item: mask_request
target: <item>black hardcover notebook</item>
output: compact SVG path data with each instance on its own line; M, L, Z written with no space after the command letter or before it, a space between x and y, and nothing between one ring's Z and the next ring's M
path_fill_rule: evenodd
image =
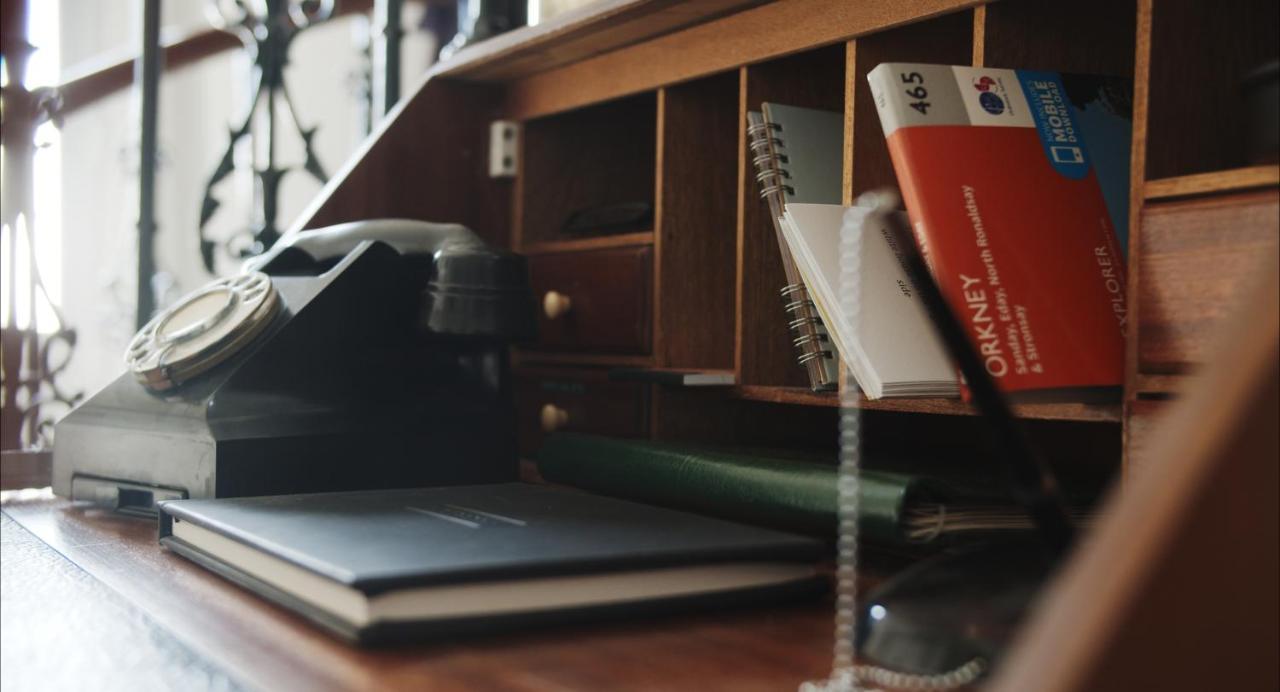
M296 611L347 639L368 643L420 636L503 629L515 625L763 599L814 592L821 583L814 565L825 549L822 543L803 537L626 501L529 484L508 484L208 500L179 500L160 503L160 542L170 549L267 598Z

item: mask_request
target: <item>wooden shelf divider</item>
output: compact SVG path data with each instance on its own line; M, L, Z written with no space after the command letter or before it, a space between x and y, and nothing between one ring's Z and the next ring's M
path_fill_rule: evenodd
M578 239L544 241L528 243L520 249L523 254L543 254L580 251L604 249L633 246L652 245L654 241L654 234L652 230L631 233L586 237Z
M1091 404L1072 402L1057 403L1025 403L1012 405L1015 415L1024 419L1088 422L1120 422L1122 406L1118 403ZM935 398L889 398L874 400L859 397L858 408L868 410L945 415L975 416L981 414L974 406L959 399ZM837 393L815 393L804 387L742 385L734 388L733 393L741 399L776 403L836 407L842 405Z
M1132 392L1137 396L1153 394L1166 395L1175 395L1187 389L1189 385L1195 378L1194 374L1160 374L1136 373Z
M1218 171L1151 180L1146 181L1143 188L1144 197L1147 201L1199 195L1238 192L1258 188L1280 185L1280 164L1268 164Z
M814 392L806 387L757 385L740 385L733 388L733 394L741 399L774 403L838 407L840 403L839 396L834 392Z
M654 363L653 355L586 354L570 352L544 351L525 349L514 349L511 355L511 363L516 366L537 365L535 364L598 367L652 367Z

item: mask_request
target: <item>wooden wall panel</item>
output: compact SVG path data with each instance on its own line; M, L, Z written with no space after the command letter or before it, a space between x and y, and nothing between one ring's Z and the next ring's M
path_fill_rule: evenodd
M666 89L661 97L656 239L655 357L659 366L678 368L731 369L734 357L736 220L737 210L738 72L731 72Z
M502 246L509 244L511 217L511 182L507 179L491 179L488 175L488 123L497 118L502 91L496 86L432 80L399 107L347 162L292 225L290 232L361 219L396 217L465 224L489 242Z
M1049 0L1019 0L1012 2L998 2L987 5L975 13L975 42L973 56L975 64L988 67L1107 74L1131 77L1134 68L1136 12L1135 0L1083 0L1066 4Z
M1269 260L1275 261L1280 223L1280 192L1274 190L1148 205L1143 211L1139 255L1141 281L1138 287L1141 310L1137 328L1139 372L1147 373L1179 373L1204 363L1219 344L1223 318L1238 309L1241 297L1252 287Z
M973 37L973 16L971 11L965 11L859 38L851 44L853 58L849 78L847 99L852 108L852 140L848 149L851 160L851 184L849 200L866 191L883 186L898 187L879 118L865 75L882 62L909 62L951 64L968 64L972 53Z
M653 204L657 107L655 93L645 93L555 116L532 120L524 124L521 190L521 242L525 244L573 238L563 232L564 224L574 212L594 207L628 203ZM631 231L652 230L638 227L626 229Z
M656 386L652 389L656 404L652 433L655 439L713 444L745 448L757 447L784 450L803 450L825 453L834 461L838 442L837 423L838 409L826 407L812 407L739 400L727 395L725 391L712 388L683 388Z
M1151 56L1147 161L1147 180L1239 167L1248 163L1245 137L1248 114L1240 89L1242 77L1268 60L1275 60L1280 46L1280 4L1272 0L1234 0L1230 2L1198 2L1191 0L1152 0Z

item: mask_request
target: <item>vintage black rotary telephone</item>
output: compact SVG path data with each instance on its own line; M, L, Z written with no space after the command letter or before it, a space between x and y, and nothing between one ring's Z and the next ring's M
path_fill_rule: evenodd
M248 263L241 274L213 282L155 317L135 338L125 357L129 370L56 424L53 479L55 493L133 513L154 513L154 501L182 497L220 497L506 481L517 479L514 411L509 388L507 345L533 337L536 312L524 257L489 248L463 225L376 219L287 236L267 254Z

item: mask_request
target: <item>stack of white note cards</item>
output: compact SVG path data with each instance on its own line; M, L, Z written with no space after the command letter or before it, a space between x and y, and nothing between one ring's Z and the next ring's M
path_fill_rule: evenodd
M821 316L828 328L844 361L868 398L897 397L955 397L959 395L957 375L916 291L902 268L888 228L872 227L870 209L827 204L788 203L785 208L783 230L793 256ZM841 309L841 234L856 234L858 253L845 259L855 263L846 275L857 278L856 293L859 309L853 316Z

